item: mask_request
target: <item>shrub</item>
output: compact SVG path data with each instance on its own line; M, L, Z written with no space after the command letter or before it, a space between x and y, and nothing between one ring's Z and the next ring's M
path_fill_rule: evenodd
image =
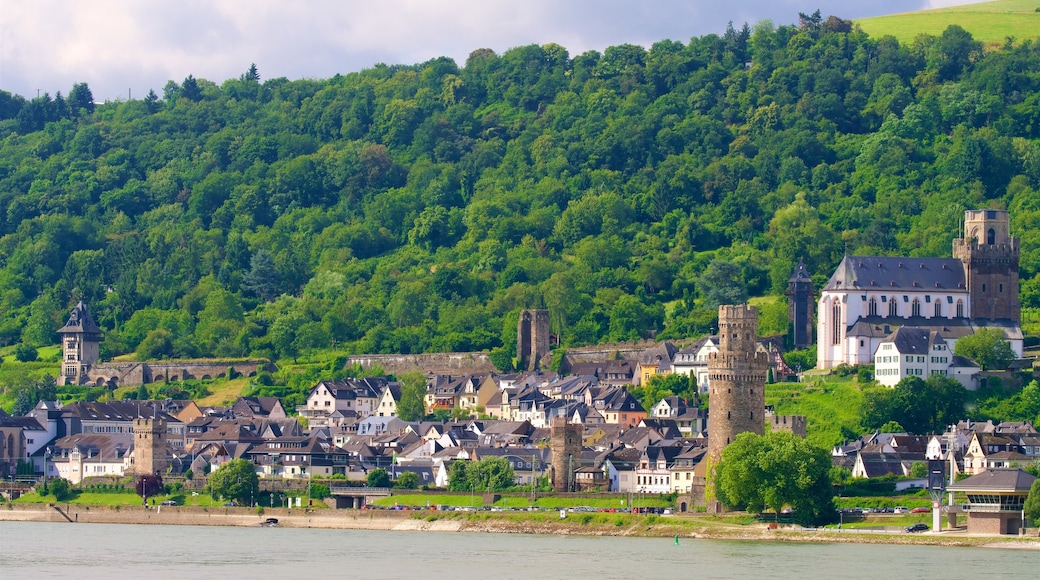
M71 486L68 480L61 478L53 480L50 484L50 491L55 497L56 501L63 501L71 496Z

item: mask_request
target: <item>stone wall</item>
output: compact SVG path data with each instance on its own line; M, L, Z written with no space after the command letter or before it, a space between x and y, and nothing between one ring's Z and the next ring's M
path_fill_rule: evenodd
M149 361L145 362L117 363L111 362L92 365L87 374L89 384L97 385L121 386L147 384L159 381L176 381L194 379L206 380L226 375L228 368L232 368L236 374L251 377L264 370L272 371L277 369L269 361L245 361L231 362L209 361Z
M428 374L439 374L456 375L472 373L486 373L495 372L495 368L486 352L474 352L470 353L431 353L410 355L394 354L361 354L348 357L347 366L358 365L365 368L377 366L383 369L387 374L396 374L414 371L418 371Z

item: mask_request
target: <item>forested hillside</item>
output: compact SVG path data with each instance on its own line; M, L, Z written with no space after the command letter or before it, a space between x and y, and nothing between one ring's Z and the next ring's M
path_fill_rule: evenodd
M662 40L648 50L628 44L573 56L556 44L518 47L500 55L481 48L461 64L444 57L413 66L387 65L324 80L261 79L262 66L219 84L190 76L142 99L93 105L88 85L29 100L0 91L0 343L52 344L70 306L82 298L104 330L103 358L137 351L139 357L250 356L285 357L332 346L354 352L413 352L493 349L503 361L513 354L518 308L546 307L564 346L647 337L685 337L710 331L718 304L781 291L800 257L822 283L844 253L948 256L965 208L1006 206L1022 243L1023 306L1040 306L1040 44L1025 42L988 53L959 27L903 46L890 38L870 39L842 19L807 16L796 26L755 25L681 42ZM764 313L764 331L785 331L784 308Z

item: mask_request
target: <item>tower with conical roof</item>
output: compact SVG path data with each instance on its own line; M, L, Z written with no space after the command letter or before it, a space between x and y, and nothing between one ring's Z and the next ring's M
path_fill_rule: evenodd
M92 318L86 305L81 300L72 310L69 318L65 325L56 331L61 335L62 353L62 370L57 380L57 385L81 384L85 382L87 373L92 365L99 361L99 345L101 337L101 330Z
M788 298L791 347L795 349L804 349L813 345L814 312L816 307L815 296L812 279L803 261L801 259L793 271L788 283L786 294Z

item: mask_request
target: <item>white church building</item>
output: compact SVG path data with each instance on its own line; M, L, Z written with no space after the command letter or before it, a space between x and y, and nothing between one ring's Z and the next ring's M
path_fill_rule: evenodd
M964 237L953 241L953 258L845 256L821 292L817 304L817 369L830 369L842 364L855 365L872 363L880 343L900 327L920 328L938 333L951 352L957 340L985 327L1002 329L1017 357L1022 355L1023 339L1020 323L1020 305L1018 293L1019 239L1010 236L1008 214L1006 210L969 210L965 214Z

